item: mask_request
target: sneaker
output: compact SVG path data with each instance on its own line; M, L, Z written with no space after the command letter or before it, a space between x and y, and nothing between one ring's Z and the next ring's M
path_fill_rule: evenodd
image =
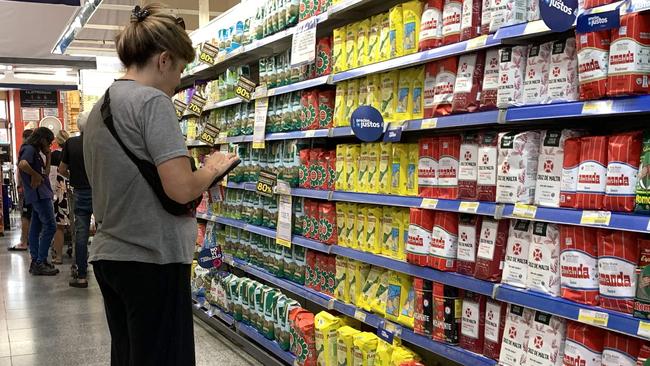
M38 276L53 276L57 274L58 274L58 270L47 265L47 263L36 263L32 272L33 275Z
M87 279L83 278L74 278L68 282L70 287L81 288L86 288L88 287L88 283Z
M58 269L53 265L54 264L47 262L42 263L47 267L56 271L56 273L59 273L60 272L59 269Z
M36 265L36 262L32 261L30 264L29 271L30 274L32 274L34 269Z

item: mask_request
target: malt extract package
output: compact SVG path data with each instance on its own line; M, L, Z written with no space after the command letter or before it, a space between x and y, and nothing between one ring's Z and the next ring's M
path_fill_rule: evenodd
M483 79L480 97L480 109L483 110L493 109L497 107L497 99L499 83L499 49L488 49L486 53Z
M608 155L607 176L603 208L607 210L616 211L624 211L629 212L634 210L635 192L639 170L639 165L642 148L642 131L635 131L633 132L621 133L609 136L608 143Z
M549 67L551 60L551 56L552 42L537 44L533 45L529 48L528 55L526 62L526 71L524 81L524 89L523 104L527 105L536 104L543 104L549 102L548 89Z
M439 141L435 136L430 138L421 138L418 143L419 147L418 172L418 188L419 196L429 198L437 197L437 187L438 183L437 178L437 174L439 154Z
M566 320L562 318L549 314L537 311L532 324L527 350L527 365L539 365L562 366L564 356L566 329Z
M442 18L443 10L443 0L426 0L424 6L424 10L422 14L419 41L419 50L422 51L438 47L442 44L442 26L443 22Z
M462 199L473 200L477 200L477 181L478 155L479 135L475 133L464 133L462 136L462 141L460 147L460 157L458 177L458 183L459 189L458 198Z
M507 304L506 319L499 359L499 365L510 366L516 366L527 365L527 351L529 338L532 331L533 319L535 311L515 304Z
M423 3L419 0L412 0L402 4L403 22L404 29L403 36L404 34L403 43L403 52L405 55L417 52L419 45L419 38L423 8Z
M389 34L390 48L390 58L394 58L399 57L404 55L404 34L403 11L402 5L398 5L390 9L389 14L389 24L390 30Z
M485 324L486 303L487 299L486 296L465 290L463 293L463 299L461 325L461 330L459 342L459 346L464 349L480 354L484 353L483 352Z
M498 148L498 136L496 132L483 132L480 137L479 147L477 152L479 157L478 161L477 190L477 199L480 201L485 201L492 202L496 201L497 164Z
M537 177L535 193L535 205L551 207L560 207L560 195L561 189L562 169L564 161L564 147L566 140L580 135L580 132L566 129L564 130L544 130L541 134L541 142L540 151L537 168Z
M528 262L527 289L544 293L548 295L559 296L561 292L560 287L560 238L559 225L540 222L533 222L533 230L532 241L529 250Z
M482 222L474 274L475 278L493 282L498 282L501 278L508 237L509 223L509 219L496 220L489 218L484 218Z
M472 276L474 275L476 260L476 254L479 244L479 239L481 228L482 217L478 215L463 214L459 214L459 229L457 259L457 273Z
M589 305L598 305L599 301L598 264L598 230L594 228L561 225L560 232L561 253L560 257L561 273L561 296L570 300Z
M433 340L449 344L458 344L459 340L462 306L462 300L459 294L459 289L452 286L434 282L433 285Z
M574 101L578 99L578 70L576 50L576 42L575 37L570 37L566 39L553 42L549 72L548 88L549 98L551 102L563 102Z
M499 359L505 324L507 304L496 300L488 299L486 305L486 309L484 335L484 341L483 354L487 357L495 360Z

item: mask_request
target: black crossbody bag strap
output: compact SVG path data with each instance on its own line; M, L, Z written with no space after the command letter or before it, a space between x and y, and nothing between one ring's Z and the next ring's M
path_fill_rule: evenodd
M165 210L169 213L176 216L194 216L196 208L201 200L201 196L191 202L186 204L182 204L177 202L172 199L165 193L160 176L155 165L148 161L137 157L124 143L120 138L115 128L110 107L110 95L108 89L104 96L104 100L101 109L102 118L106 126L111 134L121 147L124 152L135 165L154 192ZM193 171L196 170L194 160L188 157L190 159Z

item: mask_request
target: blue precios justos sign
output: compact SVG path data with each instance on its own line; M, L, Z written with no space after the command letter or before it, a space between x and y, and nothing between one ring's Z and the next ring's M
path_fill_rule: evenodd
M532 0L535 1L539 1L540 10L540 14L543 21L553 32L563 32L572 28L577 16L578 0Z
M350 122L351 128L356 137L365 142L373 142L378 140L382 135L384 131L384 122L381 113L375 108L368 106L359 106L352 114Z

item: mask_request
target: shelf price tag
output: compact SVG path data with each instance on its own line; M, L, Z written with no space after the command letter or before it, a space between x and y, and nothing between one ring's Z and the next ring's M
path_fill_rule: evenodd
M313 17L299 23L296 27L292 38L291 57L291 66L298 66L311 63L315 60L316 38L316 32L317 18Z
M217 136L219 135L220 129L213 125L209 123L207 124L206 124L201 134L199 139L204 142L212 146L216 144L217 142Z
M436 209L438 203L438 199L423 198L421 203L420 206L421 208L430 209Z
M257 193L263 195L267 197L273 197L274 187L276 184L277 179L276 175L268 171L262 170L259 174L258 183L257 181L256 189Z
M546 32L550 32L550 27L549 29L543 21L544 20L539 20L531 22L530 22L526 24L523 35L528 35L537 33Z
M472 50L481 47L485 46L488 37L487 35L483 35L478 37L468 40L466 46L466 50Z
M176 99L175 98L173 102L176 113L176 114L179 120L181 119L184 113L187 108L187 104L180 100Z
M208 65L212 66L216 64L216 58L219 51L218 47L207 42L204 42L201 47L201 51L199 56L199 60L204 63Z
M291 246L292 222L292 196L282 194L278 196L278 216L276 238L276 243L283 246L290 248Z
M421 122L421 129L435 129L437 126L437 118L429 118L427 119L423 119Z
M263 98L255 100L255 115L253 137L253 149L263 149L265 146L265 129L267 116L268 106L268 97Z
M249 102L252 98L252 94L255 89L255 83L252 81L241 75L240 74L238 81L237 86L235 90L235 94L239 97L246 102Z
M637 335L638 335L647 339L650 339L650 322L643 321L639 321L639 327L638 325Z
M608 319L609 315L607 313L586 309L580 309L579 312L578 321L588 324L603 327L607 327L608 323Z
M610 221L611 217L611 211L583 211L580 222L580 224L590 225L594 225L609 226Z
M197 116L201 116L204 107L206 103L206 99L202 96L201 96L199 92L195 92L192 97L190 103L187 108L188 111L193 114Z
M459 206L459 210L460 212L476 214L478 210L480 203L478 202L470 202L462 201Z
M362 311L357 309L355 312L353 317L358 320L362 322L365 322L366 320L366 313Z
M522 204L520 203L516 203L513 210L513 216L520 217L518 218L534 219L536 215L536 213L537 207L533 205Z
M599 100L595 101L587 101L583 103L582 114L602 114L611 113L613 106L613 100Z

